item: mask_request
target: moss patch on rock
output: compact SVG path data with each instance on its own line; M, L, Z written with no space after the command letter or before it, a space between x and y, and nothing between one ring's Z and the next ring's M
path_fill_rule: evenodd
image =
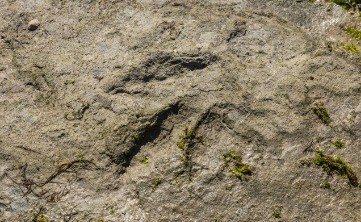
M252 167L249 165L242 162L242 156L234 152L230 152L224 155L226 167L229 167L229 172L233 174L235 176L240 179L245 175L252 175Z
M342 158L324 154L322 151L318 150L315 155L314 164L317 166L322 167L324 171L331 175L335 173L339 175L344 178L348 179L350 184L355 187L359 185L357 177L353 170L342 160Z
M332 143L336 149L341 149L345 148L345 142L341 139L337 139L334 141L332 141Z
M330 124L332 120L327 109L325 107L323 103L316 103L312 110L322 122L323 123L327 125L331 125Z
M360 52L357 47L353 44L343 44L342 48L347 52L351 53L352 54L359 54Z
M361 40L361 30L356 29L351 27L347 27L345 30L348 35L356 39Z

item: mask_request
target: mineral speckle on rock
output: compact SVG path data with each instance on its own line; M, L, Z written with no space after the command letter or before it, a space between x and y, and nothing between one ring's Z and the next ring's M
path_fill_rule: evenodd
M31 20L28 24L28 30L31 31L35 31L40 26L40 22L36 19Z

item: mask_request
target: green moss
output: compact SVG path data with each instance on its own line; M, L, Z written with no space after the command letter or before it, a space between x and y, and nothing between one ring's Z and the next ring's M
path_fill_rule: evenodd
M194 139L196 135L194 130L190 130L187 128L185 128L184 131L184 138L190 140Z
M331 189L331 185L328 180L325 180L321 185L322 188L327 189Z
M327 125L329 125L331 122L332 121L329 114L327 109L325 108L323 103L316 103L312 110L313 110L313 111L322 122L323 123Z
M109 213L110 215L114 215L115 214L115 210L113 208L111 209L110 209Z
M341 149L345 148L345 144L342 139L337 139L334 141L332 141L332 143L336 149Z
M152 185L155 187L159 186L162 182L163 181L159 178L158 178L154 180L153 179Z
M186 138L191 139L193 139L195 136L195 132L193 130L189 131L186 130Z
M148 162L148 157L147 156L143 156L142 158L141 156L140 163L144 164L147 164Z
M35 222L49 222L49 219L43 214L42 214L38 215L38 216L35 220Z
M180 138L180 140L177 144L178 148L179 148L183 150L184 150L186 143L184 138Z
M131 135L131 141L135 143L139 142L141 138L142 137L138 134L133 134L135 135Z
M240 178L244 175L252 175L252 169L249 165L245 164L241 164L243 165L239 165L231 168L230 171L230 172L238 178Z
M225 161L227 166L230 164L228 163L235 162L242 162L242 157L238 154L232 151L224 155Z
M346 51L352 54L359 54L360 52L354 44L343 44L342 48Z
M186 173L188 174L189 178L189 180L191 180L191 176L193 165L192 159L191 156L191 152L194 146L198 144L205 144L202 138L196 135L196 130L192 129L185 128L180 136L179 140L177 143L177 147L182 150L182 160L184 169L183 170L181 174Z
M242 162L242 157L238 154L234 152L230 152L224 155L226 167L228 167L230 166L229 172L230 172L235 176L240 179L245 175L252 175L252 168L250 165L243 163Z
M328 2L332 2L342 7L343 9L348 10L357 6L355 5L357 4L359 0L327 0Z
M348 35L356 39L361 40L361 30L356 29L351 27L347 27L345 30Z
M322 151L317 151L315 156L314 163L316 165L322 167L324 171L331 175L331 174L335 173L339 175L344 178L347 178L352 186L358 186L358 180L355 174L351 168L339 157L334 157L329 155L325 155Z
M84 155L82 153L78 153L76 156L76 160L81 161L85 160L84 159Z
M187 128L186 127L183 131L183 133L180 138L179 142L177 144L178 148L183 149L181 150L185 150L187 143L191 142L192 140L196 138L196 135L194 130L190 130Z
M281 210L277 209L279 210L275 210L273 213L273 216L278 219L282 217L281 212Z

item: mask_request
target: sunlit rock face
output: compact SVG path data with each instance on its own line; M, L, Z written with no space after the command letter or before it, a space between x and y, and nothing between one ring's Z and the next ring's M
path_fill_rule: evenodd
M361 175L360 155L361 119L361 88L360 41L356 38L361 22L357 11L343 9L338 5L329 2L277 0L187 1L114 0L102 1L5 0L0 3L0 221L301 221L360 221L361 195L358 179Z

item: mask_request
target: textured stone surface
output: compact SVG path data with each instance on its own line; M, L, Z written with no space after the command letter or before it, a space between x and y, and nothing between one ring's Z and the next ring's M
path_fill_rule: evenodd
M360 17L330 3L282 0L183 1L149 0L105 1L2 0L0 7L0 221L28 221L45 218L51 221L361 221L361 187L351 186L346 178L328 174L321 168L311 163L317 148L327 154L341 157L357 176L361 177L360 155L361 119L361 74L360 55L346 53L341 46L345 43L351 43L361 48L360 42L346 35L344 28L350 26L360 29ZM231 167L224 156L230 153L241 155L242 162L252 167L252 174L238 178L230 172ZM323 103L333 121L329 126L322 123L312 110L316 103ZM346 149L335 149L331 142L341 138L346 144ZM29 32L28 23L35 18L42 23L37 29ZM309 166L301 163L311 161Z

